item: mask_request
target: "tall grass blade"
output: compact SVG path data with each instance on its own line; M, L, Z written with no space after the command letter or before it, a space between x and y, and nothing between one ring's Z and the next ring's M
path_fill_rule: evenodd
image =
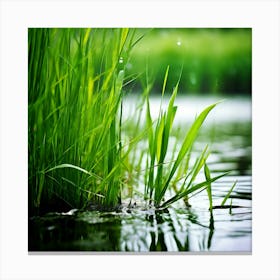
M169 65L168 65L166 70L163 84L162 91L162 98L164 96L166 85L168 77L169 71Z
M211 178L210 171L206 163L205 163L204 167L204 171L205 177L207 181L208 182L209 182L207 186L207 191L209 202L209 208L211 212L212 210L213 204L212 191L211 182Z
M237 183L237 182L236 180L224 198L221 204L221 206L224 206L226 202L230 196L233 190Z

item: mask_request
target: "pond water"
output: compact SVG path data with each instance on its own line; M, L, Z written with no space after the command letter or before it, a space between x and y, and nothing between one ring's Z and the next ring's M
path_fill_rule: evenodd
M210 213L207 193L204 191L190 198L191 207L186 207L181 202L163 211L152 209L146 209L138 204L132 207L126 205L117 211L106 212L94 211L81 211L74 209L66 213L49 213L43 216L29 217L29 251L81 251L104 252L153 252L157 251L184 252L251 253L252 245L252 183L251 160L251 102L249 98L234 97L228 99L216 107L209 117L195 147L194 152L202 150L206 144L210 144L211 154L207 163L213 176L225 171L232 170L230 174L212 184L213 205L217 207ZM195 114L200 112L205 107L217 101L217 98L203 98L195 97L187 98L178 96L177 102L179 106L176 118L176 124L184 125L193 120ZM223 208L219 207L223 199L235 181L238 181L226 204L228 207ZM156 116L159 105L159 98L151 98L152 115ZM130 105L123 108L130 108L124 111L124 117L133 111L133 99L125 101Z

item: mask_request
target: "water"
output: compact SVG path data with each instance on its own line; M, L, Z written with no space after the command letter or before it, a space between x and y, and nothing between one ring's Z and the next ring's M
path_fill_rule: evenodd
M157 211L153 209L146 209L138 204L132 207L125 205L122 209L112 212L86 211L82 212L74 209L66 213L50 213L41 217L31 217L29 221L29 251L87 251L110 252L151 252L158 251L181 252L195 252L250 253L252 248L252 214L251 147L251 104L249 99L239 98L234 98L226 101L225 105L218 106L209 117L204 129L199 137L194 153L200 151L209 142L212 152L207 163L213 176L228 170L233 170L229 175L213 183L213 205L217 207L210 214L207 193L204 191L195 196L190 198L191 208L186 208L183 203L179 203L165 211ZM192 120L195 113L200 112L203 108L218 100L210 99L192 98L188 99L178 98L177 102L179 106L175 121L182 126ZM221 202L235 181L237 183L227 202L225 208L220 208ZM155 97L151 102L153 110L152 115L156 116L160 101ZM130 105L123 108L132 108L134 103L129 99ZM124 116L130 112L124 111Z

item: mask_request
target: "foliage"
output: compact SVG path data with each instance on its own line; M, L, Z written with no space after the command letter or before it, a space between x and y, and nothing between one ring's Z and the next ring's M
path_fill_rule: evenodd
M89 200L96 200L107 205L114 205L119 202L122 174L120 162L123 160L120 143L121 120L120 108L122 97L122 86L124 79L123 54L128 55L133 44L133 34L127 29L29 29L29 37L28 46L29 52L28 79L28 121L29 131L28 135L29 155L29 190L31 206L40 207L42 197L46 202L54 197L63 198L71 207L79 207Z
M208 114L217 104L210 105L196 118L185 137L177 154L173 153L173 160L168 163L166 158L172 126L176 113L175 99L178 91L179 81L175 86L166 111L160 110L158 119L154 122L150 115L149 94L153 83L148 81L143 93L139 108L138 120L133 122L131 131L124 130L126 126L122 119L123 88L138 77L127 74L127 68L130 62L131 51L143 36L128 28L116 29L57 29L31 28L28 32L28 138L29 208L31 212L46 206L48 210L54 205L63 202L70 208L82 208L90 203L102 207L115 207L121 204L122 195L127 192L131 194L135 181L127 179L133 177L133 172L140 169L145 161L146 165L143 176L146 180L144 195L156 207L167 207L176 201L205 188L225 174L211 178L207 174L205 182L195 183L197 175L205 164L209 153L206 147L193 166L189 168L189 160L192 148L200 128ZM144 148L139 157L135 155L141 141L148 141L148 154ZM167 190L180 182L180 186L170 198L166 198ZM144 107L146 107L145 117L146 129L141 129L140 120ZM169 72L167 67L163 85L162 98L164 94ZM133 134L128 142L123 139L125 132Z

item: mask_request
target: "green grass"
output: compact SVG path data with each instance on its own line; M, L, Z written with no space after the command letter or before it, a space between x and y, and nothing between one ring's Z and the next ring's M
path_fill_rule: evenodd
M192 167L189 163L193 144L206 117L217 104L210 105L198 115L181 143L177 142L178 154L173 147L171 162L167 158L169 151L169 141L177 108L174 104L179 86L177 82L170 98L166 111L160 110L157 120L152 120L150 112L149 95L154 85L146 68L146 84L140 97L137 111L130 123L122 120L123 99L125 94L124 88L137 79L139 75L131 75L127 71L132 51L145 36L127 28L105 29L58 29L30 28L28 33L28 179L29 209L31 213L40 210L52 211L62 204L69 208L82 208L90 204L107 209L121 205L123 198L132 197L135 192L140 193L144 199L157 208L164 208L181 199L187 200L188 196L202 190L211 188L211 183L226 174L211 178L206 165L206 161L209 154L207 147L203 150ZM197 175L204 166L206 171L206 181L196 183ZM168 66L163 79L162 99L164 95L170 70ZM138 181L145 181L145 189L142 191L137 188ZM147 149L141 149L140 145L144 142L148 143ZM140 119L145 116L145 128L140 123ZM169 190L173 190L172 197L166 197Z
M166 112L159 111L159 117L157 121L155 129L154 130L150 113L149 97L147 94L147 119L149 147L150 163L149 169L150 171L149 178L146 189L146 196L149 196L150 202L154 202L155 207L166 207L178 200L186 197L191 193L205 187L207 184L211 187L207 182L212 182L218 179L223 175L211 179L207 178L205 182L198 184L194 184L197 175L200 171L202 167L206 164L206 160L209 154L205 148L200 157L196 162L193 167L188 170L184 176L184 181L181 185L179 190L177 190L175 195L166 201L164 199L167 189L170 188L171 182L182 163L185 158L189 158L189 154L197 136L200 128L209 113L217 104L209 105L195 120L186 134L178 153L168 169L167 174L163 174L164 167L172 125L174 120L177 108L174 103L178 90L178 83L177 83L170 98L167 110ZM164 94L169 70L168 66L163 83L162 97ZM189 179L187 184L188 177Z
M120 200L120 192L122 175L121 162L125 156L121 154L121 120L120 107L122 99L122 86L124 79L124 70L121 61L123 55L129 53L130 49L134 42L133 36L128 29L105 29L101 30L83 29L29 29L29 61L28 108L29 130L28 138L29 150L29 184L30 204L36 207L40 207L41 203L56 198L63 199L72 207L80 207L88 201L93 199L104 205L116 205Z
M236 180L224 198L221 204L221 206L224 206L226 202L230 196L233 190L236 185L237 181ZM231 199L231 203L232 205L232 201Z

